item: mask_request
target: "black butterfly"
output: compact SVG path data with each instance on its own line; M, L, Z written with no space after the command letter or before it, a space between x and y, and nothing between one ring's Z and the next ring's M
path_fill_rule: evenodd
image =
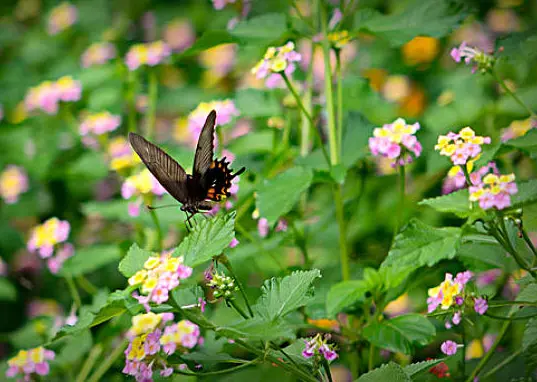
M182 166L161 149L138 134L129 133L130 144L149 170L166 190L171 195L182 204L181 208L187 215L187 222L191 223L190 218L200 211L207 211L213 208L213 201L221 201L224 197L228 197L232 179L241 174L245 171L245 166L234 174L225 158L213 160L214 152L214 134L216 118L216 113L213 109L207 117L198 141L195 155L192 175L187 175Z

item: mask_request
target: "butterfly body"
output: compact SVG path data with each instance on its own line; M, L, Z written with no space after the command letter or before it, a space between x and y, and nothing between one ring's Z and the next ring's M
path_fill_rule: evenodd
M187 220L200 211L207 211L213 208L213 202L218 202L229 196L233 179L245 171L244 167L234 174L225 157L220 160L214 158L214 131L216 119L216 114L214 110L209 114L200 134L196 150L192 175L187 174L182 166L161 149L138 134L129 133L129 140L134 150L140 157L145 165L171 196L182 203L181 210L187 212Z

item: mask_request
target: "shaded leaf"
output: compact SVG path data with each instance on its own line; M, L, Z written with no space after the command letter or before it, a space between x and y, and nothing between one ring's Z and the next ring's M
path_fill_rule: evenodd
M132 244L124 258L120 261L118 269L124 276L128 278L134 275L138 271L142 269L145 262L152 254L151 252L140 248L136 243Z
M14 285L5 277L0 277L0 301L15 301L17 297L17 291Z
M536 158L537 156L537 129L530 129L525 135L505 142L504 145L514 147L523 151L530 155L531 157Z
M267 44L279 38L286 30L286 21L285 14L281 13L269 13L257 16L238 22L236 26L230 32L230 34L244 41L252 41L260 44Z
M377 382L381 381L400 382L410 382L411 378L407 375L401 366L393 362L388 362L390 363L385 364L380 367L369 372L359 377L357 381L362 382Z
M511 208L519 208L523 206L537 201L537 179L533 179L526 182L519 183L517 184L518 188L518 193L511 196L512 205Z
M185 50L185 51L178 55L179 58L193 56L213 47L224 44L233 43L238 42L228 31L224 30L209 30L200 37L196 41L191 47Z
M360 301L365 300L365 293L370 290L370 286L365 280L352 280L350 281L344 281L334 285L330 289L326 297L326 310L329 317L333 317L338 313L342 311L346 308Z
M281 112L280 106L277 100L272 93L271 93L256 89L242 89L236 92L235 103L240 112L242 117L267 117L279 115Z
M82 358L90 349L92 345L93 341L91 334L89 330L84 330L80 332L66 338L61 341L66 343L65 344L54 360L54 363L62 367L67 367L71 364Z
M267 341L287 339L294 339L295 335L293 329L284 321L280 319L276 320L267 320L260 318L253 318L255 319L244 320L237 324L219 328L215 331L219 334L232 339L237 339L260 340Z
M453 213L458 216L463 218L469 216L471 212L470 207L469 197L469 193L467 189L463 189L449 194L433 198L425 199L419 202L418 204L428 206L440 212L444 212Z
M444 361L442 360L444 359L431 359L429 360L423 361L421 362L413 363L404 367L404 370L406 374L410 377L412 377L417 374L422 372L423 371L428 370L434 366Z
M116 262L120 259L120 252L118 246L108 245L99 245L91 247L76 249L74 255L65 261L58 275L65 275L76 276L92 272L106 265Z

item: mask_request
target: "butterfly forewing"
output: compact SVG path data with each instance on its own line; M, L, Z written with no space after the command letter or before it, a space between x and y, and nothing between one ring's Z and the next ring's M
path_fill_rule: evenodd
M199 137L195 154L193 169L193 178L199 181L203 189L206 190L210 185L210 179L207 178L208 171L213 161L214 151L214 134L216 119L216 113L213 109L208 115Z
M133 148L142 160L149 170L166 190L171 195L180 202L184 204L188 202L187 175L184 169L172 158L161 149L141 136L131 132L129 135L129 140Z

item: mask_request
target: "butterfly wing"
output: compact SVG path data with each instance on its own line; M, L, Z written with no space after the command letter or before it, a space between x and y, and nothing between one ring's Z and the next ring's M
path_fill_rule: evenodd
M214 134L216 119L216 113L214 109L208 115L199 137L194 159L193 172L193 178L198 181L202 189L203 190L207 190L212 181L209 176L208 170L209 170L213 161L214 151Z
M129 141L134 150L139 156L149 170L166 190L171 195L180 202L184 204L188 201L187 175L184 169L172 158L161 149L141 136L131 132L129 135Z

